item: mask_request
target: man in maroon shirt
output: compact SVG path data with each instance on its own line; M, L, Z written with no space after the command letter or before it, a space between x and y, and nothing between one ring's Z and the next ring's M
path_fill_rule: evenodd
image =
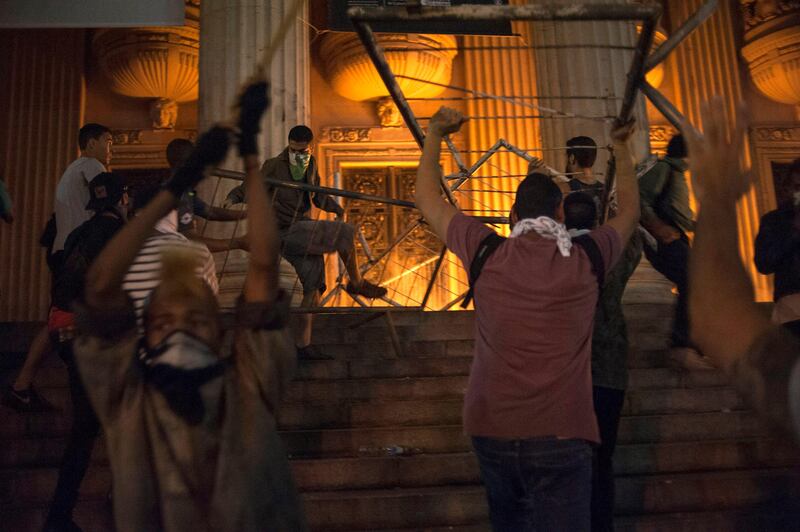
M494 531L553 530L590 530L591 444L600 441L592 401L591 362L592 325L599 287L586 246L573 246L563 224L562 194L548 176L534 173L521 181L510 215L512 232L485 263L474 289L476 312L475 351L464 408L464 424L479 460L482 479L486 487L492 524ZM439 157L443 137L459 130L465 119L459 112L442 107L430 121L416 180L416 203L428 223L469 271L475 253L492 230L446 202L441 195ZM610 272L639 220L639 200L632 159L627 143L633 128L630 123L611 132L617 162L618 216L589 234L604 270Z

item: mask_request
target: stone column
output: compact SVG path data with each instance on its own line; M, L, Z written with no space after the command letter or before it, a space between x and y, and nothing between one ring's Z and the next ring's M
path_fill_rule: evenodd
M244 82L252 76L263 55L295 0L203 0L201 8L199 104L198 130L202 131L216 122L231 120L233 106ZM276 155L286 146L288 133L292 126L309 123L309 72L310 60L308 28L300 19L307 19L307 5L304 5L274 56L268 75L271 85L272 104L263 121L259 144L262 160ZM222 305L230 305L239 293L246 268L246 254L242 252L216 254L217 268L222 275L220 283ZM197 191L204 199L218 205L223 202L228 192L236 183L230 180L212 178L203 182ZM234 226L231 222L208 224L204 231L205 235L218 238L231 238ZM232 169L242 169L233 149L224 167ZM285 272L289 288L294 274L289 265ZM238 234L243 234L245 223L238 223L235 228Z
M15 219L11 226L0 220L0 256L3 262L0 268L0 321L40 321L45 319L50 299L50 276L38 238L53 209L55 188L62 173L78 154L78 131L83 121L85 37L85 30L26 30L0 31L0 70L3 74L3 85L0 89L0 120L5 128L5 134L0 135L0 176L5 182L13 199Z
M531 33L535 50L536 78L540 105L583 116L615 116L619 111L633 54L632 50L611 47L634 47L637 41L636 23L595 21L567 22L560 21L544 22L531 22ZM591 136L600 146L609 144L610 123L594 120L569 118L540 120L543 148L564 147L567 139L580 135ZM641 94L633 114L640 126L633 142L637 160L643 159L649 151L648 126L643 98ZM566 161L564 150L545 152L545 162L562 171ZM604 172L608 154L606 150L600 150L595 168L599 172ZM566 45L585 45L585 48L552 48ZM599 99L575 99L579 96L591 96ZM556 0L548 3L569 4L562 0Z
M535 75L532 51L518 48L526 45L524 38L510 39L506 37L464 36L465 87L493 95L518 96L536 95ZM520 116L537 114L531 110L511 103L489 99L467 99L466 109L469 116L494 117L487 119L477 119L467 122L467 145L470 152L466 158L468 166L481 156L481 151L485 151L501 137L523 150L540 146L538 120L515 118ZM507 214L513 202L514 192L521 176L527 172L527 161L502 149L475 173L476 177L511 175L504 179L489 178L464 184L464 189L478 189L488 191L468 193L458 200L468 200L473 208L485 211L487 215L501 216ZM521 30L527 29L527 25L521 24ZM469 48L488 48L475 50Z
M277 31L295 0L202 0L201 15L199 129L203 130L215 122L228 119L231 115L232 106L243 84L254 72L273 36ZM295 20L290 21L292 26L273 58L268 76L272 84L272 106L264 120L260 146L265 157L274 155L285 147L288 130L295 125L308 122L309 96L309 42L307 26L299 19L306 18L307 6L304 6Z
M687 38L673 53L670 59L675 82L676 105L694 125L701 127L700 112L702 103L717 95L723 97L729 116L733 116L737 103L743 99L742 82L736 39L730 2L720 2L715 14ZM771 300L770 280L755 271L753 259L754 254L753 245L758 229L760 218L756 193L751 191L740 203L738 209L738 226L740 237L740 254L753 280L757 299L764 301ZM675 29L702 5L702 0L682 0L668 3L670 19ZM748 150L744 155L749 158Z

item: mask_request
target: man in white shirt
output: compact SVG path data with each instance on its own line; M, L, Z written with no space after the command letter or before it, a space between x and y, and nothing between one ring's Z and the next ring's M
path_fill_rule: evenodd
M58 268L65 243L70 233L93 215L93 211L87 210L86 206L90 200L89 183L99 174L105 172L111 160L112 135L108 127L94 123L88 123L79 130L78 138L80 151L80 157L71 163L63 173L56 188L54 209L56 221L56 234L51 251L53 255L52 260L48 257L48 263L54 270ZM0 401L5 405L19 412L50 410L54 408L33 389L33 380L37 369L44 356L53 349L48 328L44 327L37 335L31 345L23 366L16 379L4 390Z
M91 217L92 213L86 209L86 205L90 199L88 185L99 173L106 172L111 160L112 135L107 127L94 123L90 123L83 126L79 132L79 147L81 152L80 157L68 166L60 179L56 189L55 200L55 211L57 232L53 248L53 254L63 250L65 241L71 232Z

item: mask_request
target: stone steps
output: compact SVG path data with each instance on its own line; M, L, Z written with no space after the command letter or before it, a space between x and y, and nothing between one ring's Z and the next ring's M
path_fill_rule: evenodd
M453 459L469 473L447 476L441 463L433 457L416 458L400 458L395 461L407 461L407 465L391 467L395 473L361 489L358 484L335 490L314 490L302 484L308 481L301 471L295 476L303 496L309 521L317 529L334 530L367 529L406 526L435 526L464 524L485 520L486 510L483 489L478 483L472 456L466 453ZM718 510L762 503L777 495L798 495L798 477L795 470L779 467L771 469L661 473L617 477L616 483L617 497L616 512L620 515ZM19 471L11 480L0 477L0 493L4 508L36 507L47 503L56 481L56 472L50 469ZM106 467L93 467L87 475L81 488L82 500L102 500L109 493L111 474ZM349 479L354 479L345 466L328 473L345 473ZM413 516L407 521L402 520L404 515Z
M295 383L278 412L279 426L285 430L412 427L460 423L461 418L463 389L466 382L464 377L437 377L425 382L420 379L406 379L367 384L357 381L357 386L326 386L336 381L317 383ZM648 389L631 390L627 393L623 411L624 419L645 421L647 416L671 416L679 414L730 413L747 408L738 394L728 387ZM29 437L56 437L66 435L70 422L68 414L69 401L67 389L50 389L47 397L64 411L18 415L3 408L5 420L0 425L0 436L8 440Z
M312 381L316 383L323 383L327 381L350 381L355 387L361 379L390 379L451 377L468 375L472 361L472 356L435 357L431 356L416 356L412 357L397 358L300 361L295 377L295 382ZM728 379L718 370L707 370L688 372L665 367L634 367L629 370L629 379L628 388L632 390L644 388L683 388L724 386L728 385ZM36 373L36 388L42 390L68 387L67 373L63 364L57 360L50 360Z
M461 411L473 347L473 314L464 312L429 313L399 312L394 319L406 353L398 359L389 341L385 319L363 323L367 316L325 315L315 317L315 340L337 360L301 362L297 377L279 408L279 425L299 488L304 494L308 518L314 530L488 531L485 497L469 442L461 430ZM763 514L750 508L796 492L793 468L800 465L800 452L762 426L717 371L680 372L666 367L665 347L672 313L670 293L656 305L634 294L625 296L631 341L630 385L620 425L617 455L619 530L732 530L741 523L756 525L741 530L766 530ZM51 357L37 376L37 386L45 396L64 408L62 413L18 415L0 407L0 511L9 530L35 530L41 525L70 425L66 373L60 361ZM107 497L110 481L105 446L99 441L76 514L76 521L88 530L110 530ZM400 455L389 455L385 448L402 447Z
M377 427L351 425L345 428L324 428L285 430L281 432L289 454L297 458L338 457L357 457L374 455L385 447L399 446L427 453L448 453L469 451L470 445L460 426L461 401L446 402L451 424ZM721 412L640 416L625 416L620 420L619 444L649 444L669 442L701 442L726 438L738 440L770 437L770 432L765 430L748 411ZM0 449L0 467L5 468L49 465L58 466L69 427L68 420L62 420L35 431L15 435L3 434L4 444ZM104 460L105 448L101 439L94 453L98 460ZM433 411L429 420L441 423L446 420L446 415Z

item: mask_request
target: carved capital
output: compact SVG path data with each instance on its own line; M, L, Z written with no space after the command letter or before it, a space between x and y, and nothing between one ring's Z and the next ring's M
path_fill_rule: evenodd
M649 138L651 143L654 144L668 143L671 137L677 134L677 130L671 126L651 126L649 129Z
M753 131L755 139L758 141L767 142L796 142L800 141L800 127L756 127Z
M365 142L370 140L370 128L324 128L322 134L323 139L332 142Z
M112 132L113 144L116 145L128 145L141 144L141 140L142 130L115 130Z

